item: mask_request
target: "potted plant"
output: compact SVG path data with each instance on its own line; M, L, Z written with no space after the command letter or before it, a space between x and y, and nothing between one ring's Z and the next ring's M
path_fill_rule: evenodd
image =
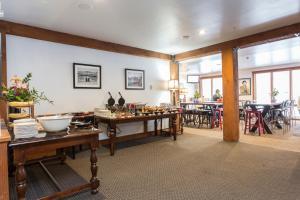
M275 88L274 87L271 93L271 100L274 104L277 100L276 99L276 95L277 97L279 95L279 91Z
M29 88L29 83L32 77L32 73L28 73L24 78L22 78L15 76L11 78L11 86L9 87L4 86L6 85L2 85L2 94L1 99L7 102L11 106L17 107L28 106L38 103L41 101L46 101L52 104L54 102L50 100L45 96L44 92L40 92L34 88Z
M197 103L199 102L200 94L198 90L196 90L194 94L194 102Z

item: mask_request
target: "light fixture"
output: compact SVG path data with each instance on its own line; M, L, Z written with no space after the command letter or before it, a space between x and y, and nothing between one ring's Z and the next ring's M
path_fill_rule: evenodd
M93 6L94 2L91 0L79 0L77 3L77 7L81 10L89 10L93 8Z
M178 80L172 79L174 80L169 80L169 89L172 93L172 104L175 105L176 105L176 90L180 89L179 88L178 84Z
M188 35L183 35L182 38L187 40L188 39L191 37Z
M77 5L79 9L84 10L88 10L92 8L92 6L90 4L86 3L80 3Z
M203 35L207 32L203 29L202 29L199 31L199 35Z

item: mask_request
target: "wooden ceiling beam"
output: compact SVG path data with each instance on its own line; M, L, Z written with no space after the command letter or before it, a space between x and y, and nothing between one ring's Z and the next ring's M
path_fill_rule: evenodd
M259 33L243 37L236 39L205 47L185 52L175 55L175 60L178 61L199 57L205 56L218 53L225 49L230 48L243 48L256 45L262 44L264 43L276 41L293 37L295 37L295 33L296 34L300 33L300 23L296 23L296 24L289 25L284 27L274 29Z
M53 42L83 47L112 52L127 54L138 56L156 58L166 60L171 60L171 55L143 49L119 44L112 43L84 37L66 33L55 31L27 25L6 21L0 19L0 31L7 34L25 37Z

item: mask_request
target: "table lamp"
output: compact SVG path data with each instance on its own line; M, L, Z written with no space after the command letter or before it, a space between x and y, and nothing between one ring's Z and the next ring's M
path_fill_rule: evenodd
M178 80L172 79L173 80L169 80L169 89L172 93L172 98L173 102L172 100L173 105L176 105L176 95L175 97L176 89L177 91L179 87Z

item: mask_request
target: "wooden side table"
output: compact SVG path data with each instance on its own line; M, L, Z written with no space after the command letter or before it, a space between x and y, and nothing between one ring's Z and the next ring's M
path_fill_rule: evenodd
M85 130L71 130L69 134L65 131L56 133L48 133L46 137L42 138L32 138L12 140L12 142L8 145L13 149L14 159L14 163L16 166L16 187L18 199L25 199L26 190L27 186L26 179L26 172L24 166L28 158L32 154L40 154L50 152L58 149L62 149L68 147L76 145L85 144L89 145L91 150L90 160L91 164L91 173L92 175L89 183L69 189L64 191L60 191L42 199L56 199L72 195L77 193L83 190L90 188L92 194L96 194L98 192L99 182L97 175L97 158L96 151L98 147L98 136L101 131Z

